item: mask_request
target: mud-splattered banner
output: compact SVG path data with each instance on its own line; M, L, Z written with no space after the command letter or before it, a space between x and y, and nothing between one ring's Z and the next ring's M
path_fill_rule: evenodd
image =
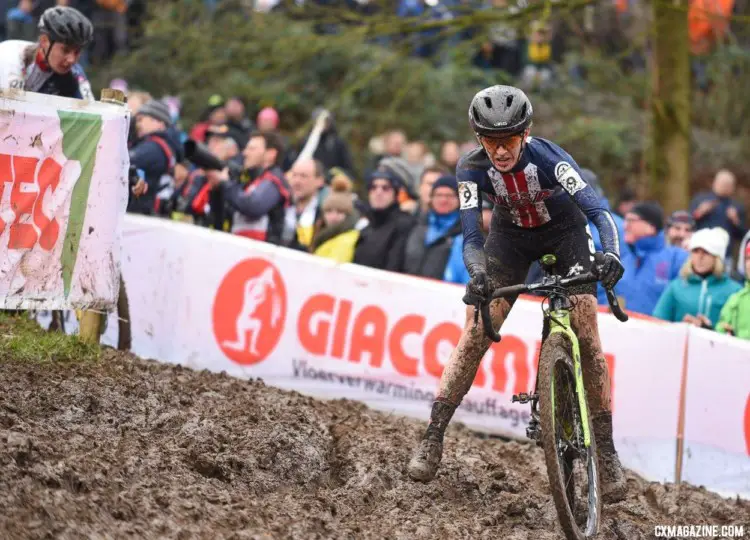
M116 304L119 284L121 226L128 198L127 170L129 163L127 144L129 113L125 107L14 91L0 91L0 309L38 309L91 308L109 310Z

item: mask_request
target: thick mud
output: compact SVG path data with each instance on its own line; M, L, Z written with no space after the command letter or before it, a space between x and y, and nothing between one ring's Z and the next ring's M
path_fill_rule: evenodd
M437 479L427 485L412 482L405 473L409 455L425 426L419 422L381 414L349 401L324 402L269 387L261 383L163 365L107 350L98 364L23 364L0 355L0 538L20 538L237 538L333 538L554 540L562 537L547 486L541 450L524 443L482 439L457 425L449 428L443 465ZM702 489L649 483L629 473L629 497L625 502L605 507L601 538L622 540L653 539L655 524L741 524L750 525L750 502L723 499Z

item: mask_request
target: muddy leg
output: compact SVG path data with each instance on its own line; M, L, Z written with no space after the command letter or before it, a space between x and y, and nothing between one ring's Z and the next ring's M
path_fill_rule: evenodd
M596 298L591 295L581 295L575 297L576 307L571 313L571 323L578 337L580 347L582 368L587 399L590 411L595 417L598 413L611 411L611 383L606 361L603 354L598 328Z
M429 424L417 449L409 464L409 474L413 479L427 482L435 477L442 455L442 444L445 431L457 407L469 390L476 375L479 365L491 342L485 335L481 317L477 325L474 324L474 307L467 307L465 326L458 344L442 374L437 398L433 404ZM493 301L490 307L490 312L494 327L499 329L510 311L512 304L505 299Z
M598 331L596 300L592 295L582 295L577 297L577 306L572 312L571 323L579 339L582 369L586 393L599 455L603 498L605 502L616 502L624 499L627 493L626 480L614 446L612 428L611 401L611 382Z

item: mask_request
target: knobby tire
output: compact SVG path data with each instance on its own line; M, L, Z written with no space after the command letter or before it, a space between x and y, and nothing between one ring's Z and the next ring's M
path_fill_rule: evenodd
M598 478L599 470L595 443L590 416L588 420L591 437L586 467L589 493L593 492L593 496L584 501L576 493L577 486L572 482L573 461L558 454L557 434L554 428L554 414L552 395L552 381L556 374L556 365L568 371L570 384L575 385L572 358L567 338L560 334L554 333L547 337L540 353L538 381L541 438L546 464L550 488L557 511L560 524L567 540L583 540L594 537L598 531L601 514L601 504ZM587 522L580 528L576 521L575 506L585 504ZM574 410L580 422L580 414L576 394L572 393L571 397L575 400ZM558 410L561 406L559 396L555 403ZM593 512L593 519L588 520Z

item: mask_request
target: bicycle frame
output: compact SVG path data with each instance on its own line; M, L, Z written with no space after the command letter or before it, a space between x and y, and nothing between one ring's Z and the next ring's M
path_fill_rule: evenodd
M588 421L588 414L582 370L580 355L580 348L578 339L572 328L570 320L570 305L568 299L564 297L553 294L550 298L550 308L545 314L545 318L549 324L549 334L560 333L566 336L570 341L572 348L573 369L576 389L579 404L584 440L584 445L587 449L590 445L590 436ZM552 394L554 400L554 391ZM555 407L554 401L552 406Z

